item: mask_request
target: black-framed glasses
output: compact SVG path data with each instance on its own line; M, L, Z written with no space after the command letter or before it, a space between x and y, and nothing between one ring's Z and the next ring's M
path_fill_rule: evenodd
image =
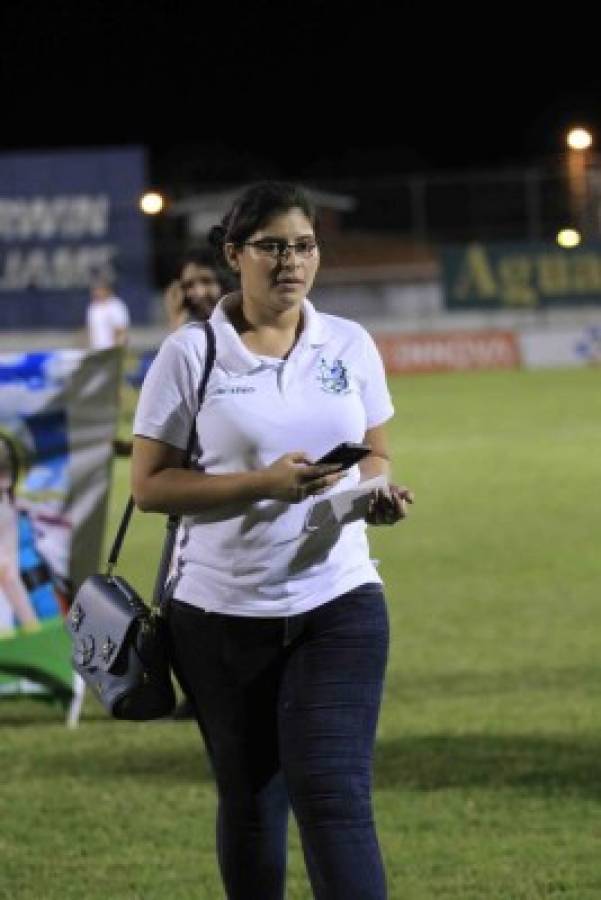
M246 241L243 245L252 247L260 254L271 259L278 260L287 257L290 252L294 251L295 255L303 259L307 259L312 258L316 254L318 246L316 241L312 238L302 238L293 242L289 242L283 239L273 238L264 238L251 241Z

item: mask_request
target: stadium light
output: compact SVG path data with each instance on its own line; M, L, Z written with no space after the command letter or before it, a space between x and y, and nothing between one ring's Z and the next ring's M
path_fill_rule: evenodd
M564 228L559 231L556 236L556 241L559 246L563 248L568 249L578 246L581 242L582 239L579 231L573 228Z
M593 140L591 132L587 129L580 126L570 128L566 139L568 147L573 150L582 151L589 149L591 147Z
M566 138L567 152L566 156L568 187L571 219L577 225L580 232L585 235L590 231L590 200L588 167L591 161L591 149L593 142L593 135L587 128L580 126L574 126L568 132Z
M140 199L140 208L142 212L148 215L155 215L161 212L164 207L164 198L160 193L153 191L145 193Z

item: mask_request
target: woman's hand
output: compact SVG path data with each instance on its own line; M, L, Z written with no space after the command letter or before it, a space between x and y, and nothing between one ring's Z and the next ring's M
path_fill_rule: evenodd
M390 484L387 491L379 490L371 501L366 518L366 522L371 525L391 525L407 516L407 504L414 504L414 495L408 488Z
M269 499L274 499L292 503L299 503L308 497L323 493L342 478L345 474L338 465L313 465L303 452L293 452L283 455L263 471L266 482L266 494Z

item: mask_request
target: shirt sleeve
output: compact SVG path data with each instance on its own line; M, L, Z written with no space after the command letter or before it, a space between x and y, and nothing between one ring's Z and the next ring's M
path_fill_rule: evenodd
M191 429L198 411L198 393L206 350L204 343L201 351L190 346L190 342L175 333L166 339L152 363L143 382L134 419L133 431L134 435L152 438L181 449L186 449Z
M361 393L366 416L367 428L377 427L391 418L394 414L394 410L387 384L385 370L381 356L370 334L362 328L363 340L363 364L360 376Z

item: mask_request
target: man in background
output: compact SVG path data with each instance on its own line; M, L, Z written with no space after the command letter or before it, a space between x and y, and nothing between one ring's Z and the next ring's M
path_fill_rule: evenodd
M129 324L129 314L125 302L115 295L112 283L107 276L97 276L91 284L90 293L90 302L88 306L86 316L89 348L96 351L126 344Z
M179 277L172 282L165 291L164 298L166 312L169 326L173 330L188 321L194 320L201 321L209 318L219 298L231 287L227 273L221 270L216 260L213 248L207 243L203 243L185 256L179 267Z
M124 347L127 343L129 323L130 319L128 310L123 300L115 295L112 281L107 275L97 274L90 286L90 302L87 308L86 317L88 345L91 350L101 350L117 347ZM114 453L119 456L129 456L131 452L131 441L126 441L116 438L113 442Z

